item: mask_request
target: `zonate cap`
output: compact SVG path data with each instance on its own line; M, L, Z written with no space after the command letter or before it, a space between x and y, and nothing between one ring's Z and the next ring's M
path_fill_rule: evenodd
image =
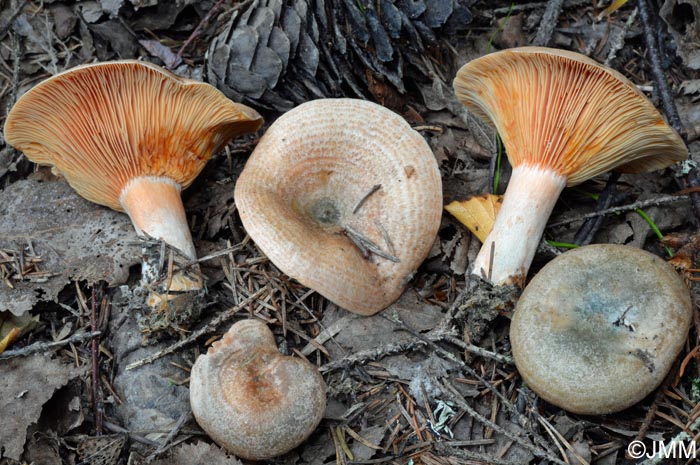
M568 411L583 414L606 414L624 409L643 399L663 381L686 340L693 313L689 291L682 280L671 266L655 255L633 247L607 244L582 247L565 253L551 261L533 278L519 299L511 325L510 335L515 363L524 381L543 399Z
M305 103L279 118L262 137L236 184L235 201L246 231L271 261L285 273L318 292L341 307L360 314L375 314L397 299L432 247L441 220L442 200L441 178L435 158L425 140L398 115L378 105L366 101L347 99L325 99ZM367 254L356 245L366 239Z
M631 82L619 73L577 53L555 49L535 47L509 49L483 56L468 63L459 70L454 82L454 89L459 100L483 120L494 125L502 139L512 166L524 165L544 167L566 178L569 187L617 167L620 172L639 173L663 168L688 157L688 152L681 138L664 120L657 110Z
M121 211L120 194L130 180L137 177L168 177L184 188L194 180L212 154L236 135L256 130L262 123L260 115L251 108L232 102L211 85L179 77L153 64L135 61L114 61L76 67L55 76L35 86L20 98L9 114L5 126L5 137L8 143L24 153L31 160L37 163L55 166L79 194L89 200Z
M190 399L193 413L198 423L218 444L242 458L258 460L280 455L294 448L310 435L322 419L326 403L326 386L316 367L303 359L284 356L277 351L273 335L265 324L257 320L245 320L235 323L220 341L215 342L206 355L198 357L192 369L190 384Z

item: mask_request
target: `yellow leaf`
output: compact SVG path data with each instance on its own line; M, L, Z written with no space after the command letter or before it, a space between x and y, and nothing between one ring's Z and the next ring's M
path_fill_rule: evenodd
M21 332L20 328L14 327L16 328L12 328L2 340L0 340L0 353L4 352L8 346L12 344L19 336Z
M31 316L28 312L20 316L16 316L8 312L0 312L0 353L7 349L10 345L20 337L35 328L39 325L39 315Z
M608 16L624 5L629 0L615 0L597 17L600 19Z
M459 220L463 224L483 243L486 238L491 231L497 215L503 200L503 196L490 194L476 195L464 201L454 201L444 207L445 209Z

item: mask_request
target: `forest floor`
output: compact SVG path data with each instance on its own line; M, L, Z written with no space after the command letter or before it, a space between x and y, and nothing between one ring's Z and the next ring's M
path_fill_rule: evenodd
M79 64L118 59L141 59L167 67L177 74L209 82L260 111L266 123L256 135L240 137L214 156L183 198L208 291L203 309L176 318L143 315L134 305L134 288L140 280L142 245L126 215L85 201L47 167L37 167L0 138L0 341L13 341L0 356L0 464L238 464L204 433L190 414L188 381L191 365L234 321L255 317L269 324L283 353L304 357L319 368L329 388L327 409L319 428L300 446L270 464L613 464L640 463L625 455L630 442L641 439L650 450L654 441L700 437L699 290L692 279L698 244L692 180L680 166L644 175L600 176L562 194L544 236L558 243L580 242L629 244L667 258L674 251L693 296L695 314L689 338L665 382L646 399L619 413L594 417L571 414L542 400L523 383L512 361L508 332L515 298L477 303L466 298L471 287L467 270L481 243L445 211L435 245L400 300L372 318L351 314L281 273L256 247L243 229L233 198L233 186L260 135L282 113L306 98L344 96L374 100L402 115L429 141L443 176L444 204L494 190L496 134L467 115L452 93L452 79L461 64L491 51L537 43L579 52L615 69L636 84L663 113L667 112L653 75L652 58L656 58L683 126L692 161L700 159L700 8L694 0L649 1L650 33L659 46L652 57L636 0L606 15L607 0L570 0L547 2L396 0L401 9L426 11L411 17L420 36L405 33L380 47L380 35L351 23L352 11L372 12L371 3L328 1L326 18L318 17L318 0L275 1L153 0L0 0L0 126L15 102L28 89L52 75ZM315 45L283 58L285 72L273 77L258 48L231 50L228 27L242 28L240 14L267 5L293 5L302 17L296 37ZM231 80L215 58L226 52L248 63L247 87ZM583 216L604 208L591 197L607 188L614 189L611 206L622 207L592 227ZM540 249L529 276L566 248ZM344 54L329 29L338 22L349 44ZM496 188L502 194L508 179L508 168L502 166ZM332 80L329 62L353 76ZM224 311L230 316L215 329L205 325ZM158 360L130 370L126 367L156 353ZM383 50L395 58L384 67L377 59ZM292 38L292 25L279 23L281 32ZM662 463L692 463L678 457ZM655 230L667 238L668 251ZM651 223L637 212L640 205ZM202 337L190 337L203 327Z

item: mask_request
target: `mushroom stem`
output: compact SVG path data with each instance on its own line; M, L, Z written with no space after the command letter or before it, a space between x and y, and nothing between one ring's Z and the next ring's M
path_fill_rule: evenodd
M512 284L522 286L549 217L561 192L566 185L566 178L551 170L537 166L519 165L513 169L512 176L505 193L504 200L491 232L487 237L474 263L472 273L481 276L497 285Z
M172 247L178 250L187 258L191 260L196 259L196 253L187 221L180 194L181 186L173 180L167 177L144 176L131 179L121 192L120 203L131 219L137 233L147 235L162 240ZM178 291L202 289L201 280L178 273L173 278L168 290ZM158 271L153 263L145 259L142 269L142 281L148 284L155 282L158 277Z

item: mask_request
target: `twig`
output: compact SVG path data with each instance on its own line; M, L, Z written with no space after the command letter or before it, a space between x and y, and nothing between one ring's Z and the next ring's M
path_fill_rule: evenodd
M374 218L374 223L375 225L382 235L386 244L389 249L390 254L396 255L395 247L388 233L381 223L378 218Z
M662 105L670 124L679 134L684 135L683 127L661 65L658 45L656 41L655 31L652 25L648 7L647 0L638 0L638 5L639 15L644 29L645 41L649 53L649 59L651 66L651 71Z
M225 248L221 250L196 259L187 261L179 264L179 268L183 269L205 261L207 261L242 250L245 247L246 243L242 243L234 246Z
M512 357L492 352L481 347L470 344L452 336L443 336L443 340L459 347L464 350L470 353L484 358L488 358L504 364L513 365L514 361Z
M38 342L20 349L4 351L5 352L0 353L0 360L20 356L25 356L40 352L43 352L70 344L84 341L100 335L102 331L96 331L92 332L75 334L69 338L53 342Z
M118 425L112 423L108 421L104 420L103 425L106 429L114 433L121 434L126 434L134 441L154 447L161 446L156 442L139 435L135 434L124 428Z
M687 195L662 195L654 198L640 201L625 205L610 208L599 211L559 220L548 225L547 228L551 228L566 225L573 222L582 221L587 219L610 214L614 214L627 212L645 208L652 206L659 206L689 199Z
M553 455L547 450L539 448L523 438L503 428L480 414L467 403L457 389L453 386L444 378L441 384L446 388L445 391L449 393L452 400L461 408L467 412L470 416L486 426L493 429L496 432L516 442L524 448L533 453L536 457L545 458L559 465L570 465Z
M474 369L451 353L441 347L434 342L429 340L426 336L403 323L395 314L392 319L380 313L381 317L393 323L401 329L411 334L415 337L425 342L437 352L441 354L449 360L457 364L464 370L483 384L496 396L518 421L519 424L524 427L529 424L529 420L523 415L518 410L504 395ZM548 445L544 439L534 431L530 431L533 435L536 442L551 454Z
M497 8L492 12L497 15L504 15L510 12L515 13L536 9L544 8L548 5L549 1L543 1L539 2L535 2L517 4L513 3L510 7L506 7ZM564 5L566 8L579 6L585 4L590 4L590 0L565 0Z
M363 255L367 256L366 252L368 251L378 256L396 263L400 262L399 258L380 249L379 246L348 225L344 225L343 228L347 236L363 253Z
M599 216L587 220L583 223L575 235L574 239L574 243L581 246L590 244L603 222L603 216ZM613 203L616 191L616 183L620 176L620 173L612 173L609 177L605 187L603 191L598 198L596 205L596 212L610 208Z
M10 29L14 21L22 12L28 0L21 0L14 11L11 13L7 19L7 24L3 26L0 30L0 40L3 39Z
M687 135L684 129L664 74L662 69L658 45L656 41L655 30L651 22L647 1L645 0L638 0L638 6L640 18L644 29L645 42L649 53L649 59L651 66L651 72L666 115L670 124L681 136L687 145ZM700 192L692 191L690 197L696 226L700 226ZM700 185L696 168L692 168L687 174L685 178L688 187L699 187Z
M444 129L442 126L436 125L431 125L426 124L422 125L413 126L414 131L425 131L437 133L441 134L444 133Z
M636 19L638 12L638 8L635 8L630 15L624 25L612 38L610 42L610 49L605 61L604 62L604 66L610 66L612 62L617 57L617 52L623 48L625 43L625 37L627 33Z
M16 34L11 36L11 39L13 55L12 84L10 97L6 105L6 114L8 114L13 105L17 101L19 89L22 58L23 53L22 50L22 43L19 39Z
M546 46L550 43L552 35L558 21L558 18L562 9L563 4L563 0L550 0L547 5L535 37L533 41L533 46Z
M419 339L409 341L386 344L375 348L359 351L348 355L340 359L328 363L320 367L319 371L323 372L351 366L364 363L371 360L376 360L394 354L418 348L427 344L427 342ZM436 329L437 331L432 331L424 336L427 340L433 342L442 340L455 334L453 330L445 328Z
M672 383L675 378L678 371L677 368L677 364L675 367L665 378L661 386L658 387L651 406L650 406L640 427L633 441L641 441L645 438L650 426L658 411L659 405L663 399L666 390Z
M362 206L369 197L376 192L381 188L381 184L376 184L361 198L359 199L353 208L352 211L353 214L356 214L357 212Z
M99 336L94 336L91 341L92 373L92 391L94 415L96 434L98 436L102 435L102 420L99 390L99 385L100 381L99 374ZM93 333L98 332L97 329L96 301L95 290L93 286L92 290L91 301L91 313L90 317L91 323L91 328Z
M199 35L201 30L211 19L214 14L221 6L224 2L224 0L218 0L218 2L213 6L211 8L195 28L185 42L178 51L176 55L176 62L180 61L184 52L190 45L194 40Z
M165 348L150 356L132 363L126 366L126 370L131 370L153 362L189 344L194 342L200 337L216 330L219 325L231 318L241 309L256 299L269 289L269 286L264 286L254 293L241 301L235 306L223 312L213 319L203 327L191 333L188 337Z
M489 455L450 446L449 443L443 442L439 442L435 444L435 450L442 455L446 455L452 457L456 457L469 460L469 463L474 463L471 461L476 461L479 463L485 463L495 465L522 465L521 461L516 462L504 459L491 455Z
M188 410L182 413L180 417L161 445L152 453L147 457L145 463L149 463L169 449L172 441L177 435L185 424L192 418L192 412Z

